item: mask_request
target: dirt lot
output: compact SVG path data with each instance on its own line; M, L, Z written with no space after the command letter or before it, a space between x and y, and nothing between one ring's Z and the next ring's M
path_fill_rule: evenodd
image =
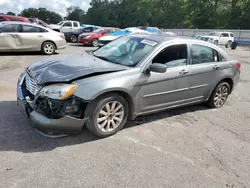
M56 187L65 188L74 187L85 188L92 187L103 188L133 187L196 188L219 188L228 187L243 188L250 187L250 51L239 48L235 51L227 50L232 56L243 61L241 82L224 107L217 110L209 109L202 105L198 105L164 112L145 117L138 118L134 121L127 123L126 128L114 136L104 139L98 140L87 131L77 135L59 139L49 139L41 136L28 125L16 107L16 80L25 67L32 63L49 57L33 53L17 54L0 54L0 179L0 188L14 187L23 188L39 188ZM59 54L80 53L88 48L71 45Z

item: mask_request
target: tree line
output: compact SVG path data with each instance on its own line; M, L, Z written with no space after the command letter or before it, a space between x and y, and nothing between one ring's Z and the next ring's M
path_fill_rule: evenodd
M39 9L31 8L25 9L18 15L28 17L36 17L48 23L57 23L62 20L65 19L75 20L85 24L90 24L102 26L110 26L124 28L134 26L146 26L144 25L155 26L161 28L187 28L210 29L250 29L250 0L111 0L92 0L90 3L90 7L86 12L78 6L72 6L68 8L66 17L63 17L59 14L48 10L44 8L37 8ZM11 11L9 14L13 14Z

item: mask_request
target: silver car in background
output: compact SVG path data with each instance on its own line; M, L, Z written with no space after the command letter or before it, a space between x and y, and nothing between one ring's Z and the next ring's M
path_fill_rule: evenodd
M138 116L156 112L167 109L204 102L214 108L222 107L230 94L236 86L240 77L240 63L236 60L231 59L227 54L218 47L210 43L192 39L178 38L172 38L155 35L132 35L119 38L92 52L65 56L59 56L30 65L20 77L18 83L18 104L35 129L48 136L64 133L73 133L80 132L85 124L92 133L99 137L106 137L114 134L122 128L128 119L132 120Z
M64 34L63 34L41 26L22 22L0 22L0 52L4 52L25 51L40 51L46 55L51 55L57 50L65 48L67 45L65 39Z

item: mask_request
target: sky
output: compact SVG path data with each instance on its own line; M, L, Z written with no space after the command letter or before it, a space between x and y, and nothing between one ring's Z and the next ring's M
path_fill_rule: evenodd
M47 10L54 11L58 13L63 16L67 15L66 14L66 8L70 6L78 6L84 10L86 11L89 7L89 1L91 0L0 0L0 13L6 13L9 11L13 12L17 14L21 12L24 8L28 8L32 7L33 8L37 8L41 7L42 8L46 8Z

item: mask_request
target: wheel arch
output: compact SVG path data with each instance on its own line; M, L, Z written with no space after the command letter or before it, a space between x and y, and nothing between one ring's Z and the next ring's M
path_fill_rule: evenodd
M97 101L101 98L106 96L107 95L113 94L117 94L121 96L127 101L129 108L129 114L128 119L130 120L134 119L134 112L135 106L132 96L127 92L123 90L112 90L108 91L105 91L101 93L100 93L94 97L94 101ZM91 108L91 102L89 106L88 104L89 109L88 107L86 110L86 113L87 115L90 107Z
M45 42L50 42L54 44L55 46L55 50L57 50L57 46L55 42L51 40L47 40L43 42L41 46L41 51L42 49L42 47Z

